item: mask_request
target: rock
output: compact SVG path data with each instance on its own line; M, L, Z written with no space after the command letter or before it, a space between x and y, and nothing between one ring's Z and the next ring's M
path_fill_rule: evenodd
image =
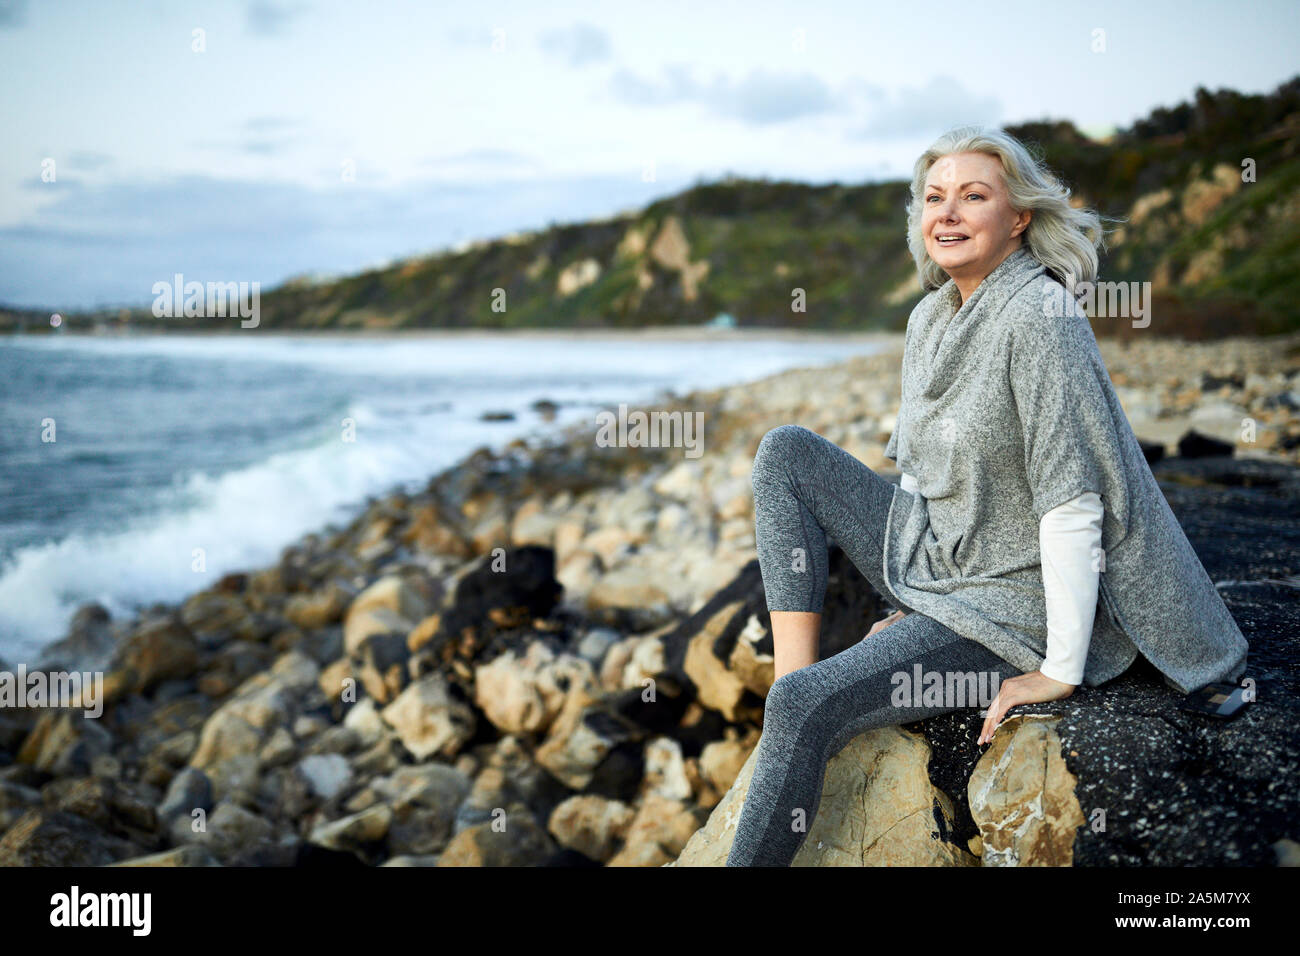
M51 782L41 793L46 805L52 809L74 813L93 823L105 832L132 841L143 847L147 847L154 843L157 818L153 805L134 792L131 785L105 777L88 776L79 778L67 778Z
M1197 458L1215 456L1232 456L1235 447L1227 442L1204 435L1194 430L1189 430L1178 442L1179 455L1186 458Z
M202 809L205 813L211 810L214 801L211 782L203 771L193 767L186 767L173 777L162 802L157 805L156 812L157 818L165 826L169 826L178 818L184 818L188 824L195 809Z
M363 856L373 855L375 848L381 845L386 836L393 817L393 810L385 804L379 804L341 819L320 824L313 829L309 838L311 842L329 849L351 851Z
M346 758L337 754L315 754L303 758L297 765L297 771L307 783L312 793L324 800L331 800L345 789L351 781L352 771Z
M485 867L514 866L538 866L544 864L555 852L556 846L545 830L536 823L526 805L516 803L498 813L492 822L474 825L454 835L438 859L438 867L462 866Z
M739 674L729 669L728 659L718 659L717 650L720 636L744 606L744 601L737 600L719 608L703 624L688 644L684 664L685 673L694 683L701 703L718 711L729 721L736 721L740 717L737 710L747 689Z
M364 747L372 746L380 741L387 732L382 718L373 700L366 698L359 701L349 709L344 718L344 725L355 733L359 744Z
M405 637L415 625L427 615L429 610L420 594L401 577L391 576L378 580L357 596L348 609L344 624L344 650L349 655L354 655L365 638L373 634L397 633Z
M286 603L284 614L290 622L308 630L320 628L340 621L356 595L344 582L335 580L330 582L325 588L305 595L292 595Z
M687 801L692 797L692 789L686 771L680 743L670 737L660 736L648 741L645 747L645 774L643 780L644 794L653 793L670 800Z
M132 632L115 656L113 666L128 671L133 677L129 686L131 691L142 694L167 680L188 678L194 674L198 666L199 646L194 636L174 615L152 619Z
M99 603L89 603L80 606L73 616L66 637L45 647L31 670L90 671L104 670L115 649L108 611Z
M20 783L0 779L0 834L6 831L28 810L42 806L41 792L33 787L26 786Z
M533 641L522 656L512 651L501 655L475 670L475 701L494 726L508 734L541 733L547 730L561 711L567 694L578 688L594 695L596 688L596 679L590 665L584 659L565 654L557 656L543 641Z
M969 809L980 830L984 866L1072 866L1075 831L1086 822L1074 792L1076 780L1067 769L1061 753L1061 742L1051 727L1057 721L1019 717L1005 718L970 779L968 790Z
M375 633L365 637L356 648L353 657L354 667L368 695L381 705L391 702L407 685L409 676L408 665L410 654L405 636L400 633Z
M978 863L963 846L951 843L952 801L931 783L927 771L931 751L922 736L893 726L868 731L853 739L827 763L820 804L792 866L935 866L974 865ZM758 752L755 747L734 783L709 817L705 826L692 836L674 864L680 866L725 866Z
M700 817L683 802L650 793L645 798L628 828L624 845L608 862L607 866L660 866L670 863L681 854L700 826Z
M579 656L591 663L594 668L599 669L607 651L622 639L622 635L614 629L597 627L588 631L579 642L576 649Z
M432 762L427 765L401 768L390 776L376 780L372 785L376 793L391 805L394 814L387 833L387 849L390 854L425 856L440 853L452 835L457 808L469 793L471 784L467 776L454 768Z
M267 679L266 673L254 677L241 686L239 693L220 707L203 725L197 749L189 763L197 769L207 769L228 758L242 754L257 754L275 729L288 725L292 711L291 699L282 686Z
M142 854L142 848L132 842L107 834L79 815L58 810L34 809L24 814L0 838L0 867L101 866Z
M97 719L85 717L83 711L66 709L44 710L16 755L17 762L33 766L36 770L56 776L78 776L90 773L95 759L110 753L113 742L111 735Z
M472 661L491 646L495 637L508 635L541 619L549 617L559 601L562 589L555 577L554 553L548 548L527 546L505 550L495 557L487 556L471 564L455 584L453 594L442 615L439 632L426 648L436 660L448 662L454 657Z
M631 741L637 736L637 728L609 710L607 705L579 687L566 698L564 708L556 719L546 740L537 749L535 756L538 763L571 789L583 790L591 783L598 767L620 744Z
M593 860L603 862L610 859L625 836L635 814L634 809L621 801L590 794L578 794L564 801L553 810L548 822L548 829L562 847L574 850Z
M215 647L233 639L257 641L269 635L270 629L266 623L255 616L241 597L219 591L201 591L188 598L181 607L181 619L185 627L195 635L204 647Z
M198 844L209 851L219 860L228 865L239 865L241 857L246 857L273 840L274 828L269 821L244 807L231 802L221 802L207 818L205 830L195 833L187 826L183 829L189 834L185 842Z
M220 862L204 847L196 845L184 845L157 853L124 860L108 865L122 867L204 867L221 866Z
M381 711L382 718L397 734L401 742L417 761L434 755L452 756L474 735L475 715L466 703L452 696L446 678L435 671L410 685L390 704Z
M700 794L700 804L713 807L736 780L757 743L757 731L744 739L735 739L734 730L731 739L710 742L704 747L698 761L699 773L703 784L707 785L709 792Z

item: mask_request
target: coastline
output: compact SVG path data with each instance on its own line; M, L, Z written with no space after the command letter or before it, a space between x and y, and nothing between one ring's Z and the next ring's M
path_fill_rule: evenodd
M0 863L31 862L10 836L24 814L41 814L42 793L72 777L95 781L113 814L100 833L86 833L78 861L118 862L153 853L230 863L276 864L305 846L324 847L388 865L531 865L577 855L605 865L661 865L672 860L728 792L752 754L772 666L769 641L744 603L726 597L755 566L750 465L765 431L792 421L818 431L876 470L897 474L883 452L897 410L900 336L894 348L830 365L792 369L749 383L696 391L644 410L703 414L706 454L690 459L680 447L601 447L589 423L579 422L533 444L517 439L497 455L484 447L434 476L420 493L391 492L368 500L346 526L329 526L287 544L275 565L233 572L176 605L152 605L133 620L113 620L88 605L36 666L104 671L105 717L89 729L65 710L26 710L0 718L3 741L17 755L7 779L22 790L1 814ZM1300 465L1300 334L1281 342L1244 339L1204 344L1098 341L1137 436L1172 451L1187 428L1231 439L1245 415L1258 421L1254 443L1237 442L1237 456ZM492 807L508 807L526 834L503 845L486 822ZM647 679L663 688L665 707L637 705ZM732 625L746 634L722 660L714 647ZM189 830L190 810L211 811L208 834ZM865 615L880 608L873 595L859 595Z

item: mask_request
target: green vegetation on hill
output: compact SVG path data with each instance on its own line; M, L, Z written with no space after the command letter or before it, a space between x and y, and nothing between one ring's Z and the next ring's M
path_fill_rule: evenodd
M586 327L699 324L727 311L743 326L831 329L900 329L921 292L904 236L908 183L815 186L781 181L729 179L694 187L631 215L484 242L323 283L289 282L262 295L260 329L322 329ZM1154 300L1151 328L1142 331L1197 337L1300 330L1300 83L1300 76L1264 96L1198 89L1193 102L1158 110L1102 142L1085 137L1070 122L1033 122L1007 128L1047 159L1081 201L1123 224L1109 233L1100 277L1105 281L1150 282ZM68 316L70 326L108 322L140 328L212 328L212 319L156 319L145 310ZM0 311L0 328L48 327L48 313ZM1136 334L1126 320L1095 318L1097 333ZM801 312L794 308L798 289L807 303ZM1253 167L1255 181L1243 181L1244 168Z

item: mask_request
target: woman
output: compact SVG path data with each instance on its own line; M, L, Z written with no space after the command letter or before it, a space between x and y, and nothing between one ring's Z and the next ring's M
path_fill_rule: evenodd
M1116 397L1089 325L1068 285L1096 280L1101 229L1097 213L1071 207L1068 191L1016 140L1002 131L965 126L945 134L916 161L908 214L908 241L927 293L909 317L903 354L900 412L886 451L904 473L897 487L820 435L794 424L774 428L760 442L753 469L757 547L774 637L776 679L767 697L763 732L728 865L789 865L817 813L826 760L868 728L914 721L972 705L950 692L977 675L996 688L977 741L986 744L1009 707L1069 697L1080 682L1094 687L1122 673L1141 653L1184 694L1215 680L1240 678L1248 646L1167 505ZM826 579L828 531L881 594L900 611L874 626L863 641L827 660L816 660ZM934 671L943 682L898 693L899 686Z

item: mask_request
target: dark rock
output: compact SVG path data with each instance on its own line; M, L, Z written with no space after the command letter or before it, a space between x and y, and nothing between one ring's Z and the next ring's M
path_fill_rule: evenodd
M1187 458L1196 458L1216 456L1229 456L1233 454L1234 446L1228 443L1212 437L1204 435L1193 430L1189 430L1179 441L1178 446L1180 456Z
M1139 438L1139 444L1146 460L1149 466L1154 465L1164 457L1165 449L1162 443L1144 441Z
M1215 391L1225 386L1240 389L1244 386L1244 377L1239 374L1230 374L1226 376L1216 376L1209 372L1202 372L1201 383L1201 391L1206 392Z
M1300 469L1271 461L1218 459L1170 460L1153 470L1171 507L1250 645L1245 678L1254 681L1258 698L1229 722L1180 710L1182 695L1166 686L1155 668L1141 657L1123 674L1099 688L1081 687L1064 700L1012 708L1010 712L1061 716L1055 727L1068 768L1077 778L1076 794L1085 817L1105 811L1105 831L1082 825L1076 834L1073 855L1075 865L1176 866L1276 865L1274 841L1296 837L1295 822L1300 816L1300 791L1293 785L1300 756L1300 501ZM983 749L973 744L983 723L971 709L918 722L932 748L931 779L953 799L959 842L976 833L966 800L966 782Z
M83 817L65 811L34 809L20 817L0 840L0 866L101 866L143 854L144 849L128 841L105 833Z
M98 603L90 603L81 606L74 614L66 637L43 648L36 664L32 666L31 670L85 671L97 671L105 669L114 652L115 642L110 625L110 614Z
M447 662L456 657L466 660L485 661L506 650L521 647L525 638L534 634L533 621L550 617L564 590L555 577L554 550L540 546L526 546L505 550L501 570L493 570L497 565L491 554L483 556L458 582L441 615L438 631L424 650L436 661Z

